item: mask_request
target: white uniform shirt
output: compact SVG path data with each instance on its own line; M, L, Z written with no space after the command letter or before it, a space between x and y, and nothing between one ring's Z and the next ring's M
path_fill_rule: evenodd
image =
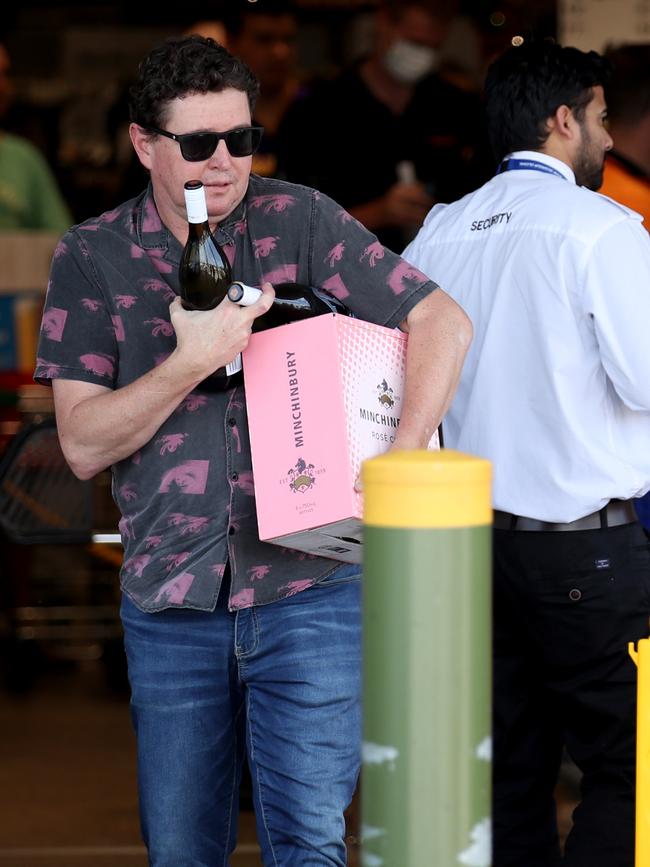
M446 446L490 459L494 467L494 508L551 522L569 522L597 510L613 498L631 498L650 489L650 240L639 215L605 197L576 185L572 170L563 162L537 152L521 152L511 156L544 164L560 175L531 169L505 171L456 203L434 206L415 240L405 249L404 257L437 281L466 311L474 324L474 336L455 399L444 422Z

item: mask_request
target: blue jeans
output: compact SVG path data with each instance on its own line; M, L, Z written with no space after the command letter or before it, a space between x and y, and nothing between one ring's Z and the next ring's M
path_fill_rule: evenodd
M335 865L341 867L346 863L343 812L351 800L359 772L361 732L361 647L359 566L343 566L317 586L269 605L229 613L225 592L213 613L175 608L152 614L143 613L124 595L121 609L132 694L131 706L138 747L138 777L142 830L152 867L226 867L236 844L239 779L245 750L250 765L258 836L264 865Z

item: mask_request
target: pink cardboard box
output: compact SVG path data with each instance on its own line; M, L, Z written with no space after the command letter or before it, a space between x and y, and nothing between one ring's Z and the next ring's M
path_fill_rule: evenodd
M362 461L386 451L394 440L399 423L405 370L407 336L403 332L335 314L327 314L254 334L243 354L244 374L260 539L309 553L353 563L362 561L362 496L353 490ZM437 433L429 446L437 448Z

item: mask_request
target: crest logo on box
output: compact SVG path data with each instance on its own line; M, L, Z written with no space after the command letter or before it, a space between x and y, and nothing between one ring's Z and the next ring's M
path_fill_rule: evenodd
M372 431L370 435L373 439L383 442L394 442L395 438L387 429L398 429L401 420L397 414L400 397L396 394L385 378L375 387L375 393L380 409L371 409L359 405L359 417L364 422L370 422L380 429ZM370 384L367 390L370 394Z
M388 384L385 379L377 386L378 400L381 405L388 408L392 408L395 403L394 391Z
M309 490L314 486L316 479L315 477L316 473L315 465L311 463L307 464L303 458L299 458L294 467L288 469L289 486L294 493L304 493Z

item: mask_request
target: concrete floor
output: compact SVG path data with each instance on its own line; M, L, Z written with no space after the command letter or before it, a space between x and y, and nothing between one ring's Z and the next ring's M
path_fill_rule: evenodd
M135 769L135 744L131 725L116 596L116 560L102 556L106 546L2 546L0 537L0 808L0 867L147 867L147 855L140 840ZM241 811L239 843L231 867L257 867L261 864L252 811ZM356 865L356 801L349 817L349 867ZM19 637L20 654L8 636ZM4 612L13 611L12 622Z
M0 866L10 867L147 867L147 857L139 837L134 745L126 697L116 697L103 682L101 669L94 662L46 673L26 695L0 694ZM233 867L260 865L252 814L246 812L241 815L240 845L232 863Z
M119 695L109 686L104 669L97 660L53 665L39 675L33 687L22 695L0 692L0 867L147 867L146 854L139 835L135 770L135 749L126 695ZM260 861L252 813L245 811L240 815L240 842L231 867L259 867ZM558 788L560 825L563 837L569 831L575 800L574 786ZM348 818L350 867L358 866L359 856L356 837L358 806L355 802Z
M135 766L135 747L126 695L117 694L109 685L103 667L96 661L51 665L39 673L32 688L20 695L0 691L0 867L147 867L147 857L139 835ZM259 867L261 863L252 812L244 810L240 815L239 843L231 867ZM358 863L355 829L356 803L348 818L350 867Z

